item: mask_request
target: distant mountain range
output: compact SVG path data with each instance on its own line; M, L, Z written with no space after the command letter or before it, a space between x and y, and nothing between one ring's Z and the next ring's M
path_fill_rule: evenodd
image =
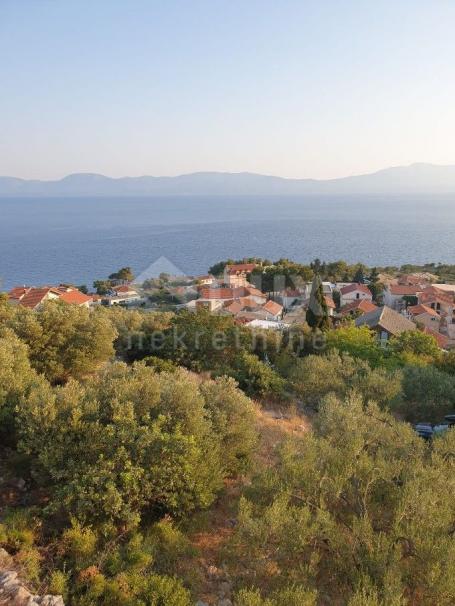
M375 173L328 180L300 179L292 179L249 173L202 172L170 177L155 177L151 176L112 178L97 174L84 173L68 175L62 179L53 181L27 180L10 177L0 177L0 197L19 197L24 196L39 197L140 196L183 195L311 195L324 194L337 195L360 194L436 194L455 193L455 166L443 166L421 163L408 166L388 168Z

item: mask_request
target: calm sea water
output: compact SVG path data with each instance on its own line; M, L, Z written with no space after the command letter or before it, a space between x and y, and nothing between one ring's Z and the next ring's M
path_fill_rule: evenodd
M189 275L204 273L213 262L229 257L260 256L275 259L285 256L306 263L316 257L326 260L344 259L350 262L360 261L370 265L436 262L440 261L455 263L455 196L435 197L319 197L201 197L22 199L0 199L0 274L3 289L19 284L43 284L63 281L91 284L94 279L105 276L122 266L130 265L138 274L163 255L184 272Z

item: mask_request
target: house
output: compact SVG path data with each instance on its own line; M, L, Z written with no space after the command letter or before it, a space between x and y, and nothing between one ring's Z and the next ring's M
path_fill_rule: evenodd
M201 288L200 293L200 298L205 299L218 300L223 303L227 301L231 301L245 297L251 298L258 304L264 304L266 301L266 295L259 290L249 285L248 286L234 287L208 288Z
M434 309L423 304L418 304L407 308L406 313L409 318L419 325L426 327L431 330L439 333L441 318L438 312Z
M216 283L216 279L214 276L208 275L202 275L204 276L200 276L196 277L196 281L199 286L209 286Z
M448 294L452 294L455 295L455 284L448 284L444 283L438 284L440 283L435 283L430 285Z
M328 295L324 295L324 298L327 306L328 314L329 317L333 317L336 309L336 305L332 297Z
M194 310L201 309L203 308L211 312L213 312L222 309L222 303L220 300L212 299L198 299L189 302L186 306L187 309Z
M407 301L412 301L413 299L415 304L417 302L418 293L422 291L424 287L417 285L405 285L393 283L389 283L384 290L383 295L383 300L385 305L391 308L399 311L405 308Z
M366 285L358 283L353 283L340 288L340 305L341 307L356 300L367 300L372 301L372 294Z
M137 291L131 286L126 284L121 285L112 287L109 295L103 297L103 303L108 306L119 305L129 305L137 303L141 300L141 297Z
M267 320L254 319L249 322L245 325L249 328L266 329L278 330L282 330L289 327L289 324L283 323L284 322L279 322Z
M293 306L302 305L306 297L304 290L303 292L297 289L292 289L290 288L283 291L282 292L279 297L282 305L287 310Z
M251 273L257 266L255 263L242 263L244 264L226 265L224 271L223 278L224 284L230 287L240 287L248 285L248 277Z
M38 287L15 287L9 293L9 301L14 304L18 304L24 307L34 310L39 309L47 300L60 300L68 304L72 304L80 306L89 307L93 301L92 297L84 294L74 287L61 285L57 287L52 286Z
M357 299L341 307L339 311L339 317L344 318L351 316L358 316L363 314L368 313L377 309L376 305L370 301L366 299Z
M34 310L38 309L45 301L54 299L58 300L61 294L57 288L48 286L44 287L25 287L17 287L12 289L8 294L10 303L18 304L24 307Z
M448 292L439 288L434 286L430 286L418 294L418 303L431 308L437 312L441 318L441 329L443 325L445 327L454 324L454 309L455 305L453 292Z
M449 338L446 336L427 327L423 327L423 332L430 335L434 337L437 343L439 348L444 350L448 349Z
M422 289L430 285L431 281L428 274L400 274L397 279L395 283L399 285L410 286L416 286L422 288Z
M68 304L76 305L82 307L89 307L93 304L93 300L92 296L87 295L81 292L77 289L70 289L65 291L60 294L60 300Z
M261 309L266 312L266 320L272 320L277 321L281 319L283 315L283 306L275 301L269 300L263 305Z
M382 343L386 343L390 337L399 335L403 332L417 329L415 324L403 315L392 309L386 306L382 306L357 318L355 322L356 327L367 326L377 333L378 337Z

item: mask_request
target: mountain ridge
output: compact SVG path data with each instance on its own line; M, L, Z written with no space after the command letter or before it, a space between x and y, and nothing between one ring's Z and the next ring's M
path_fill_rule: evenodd
M29 180L6 176L0 176L0 197L43 197L66 196L70 197L111 196L207 195L308 195L327 194L336 195L359 194L444 194L455 193L455 165L439 165L424 163L415 163L407 166L398 166L382 169L376 172L325 180L307 178L301 179L290 178L246 172L231 173L227 172L203 171L173 176L110 177L96 173L73 173L57 180Z

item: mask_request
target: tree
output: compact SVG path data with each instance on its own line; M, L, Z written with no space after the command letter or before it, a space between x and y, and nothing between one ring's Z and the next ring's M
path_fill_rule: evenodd
M272 396L279 397L283 395L285 385L284 381L269 365L262 361L254 354L243 351L235 358L232 366L224 369L220 371L235 378L239 385L248 395L262 397L267 395Z
M109 280L128 282L132 282L133 281L135 277L131 267L124 267L113 273L109 275Z
M16 439L16 418L15 413L16 409L28 395L31 388L42 380L32 368L28 356L28 348L10 329L0 328L0 442L14 447Z
M112 285L110 281L111 280L96 280L93 282L93 286L95 289L97 294L100 295L106 295L111 289Z
M246 472L249 468L254 451L258 441L257 431L255 427L255 410L251 401L240 391L232 378L221 377L213 381L204 382L201 386L201 391L212 426L218 437L223 458L223 465L226 473L233 475Z
M418 357L430 362L437 360L441 357L441 351L438 346L436 339L431 335L418 330L412 331L405 331L391 338L389 345L391 352L400 357L406 362L409 355Z
M383 292L383 286L379 279L379 273L376 267L374 267L371 272L368 287L372 294L373 300L378 303L380 302L380 298Z
M113 342L116 336L116 331L102 310L92 310L49 300L40 311L32 311L19 306L15 314L8 324L29 348L29 355L32 366L39 372L44 374L48 380L54 383L65 382L69 377L81 378L96 371L114 354Z
M404 417L407 421L416 422L442 423L445 415L455 412L455 377L445 373L432 366L406 366L403 370L403 381L402 385L403 393L402 399L397 402L395 407Z
M318 329L324 330L329 327L328 310L323 291L322 283L319 275L317 273L314 277L311 292L309 306L306 315L306 321L313 330Z
M167 512L179 517L210 505L221 487L224 475L230 475L247 468L255 441L251 403L228 379L204 385L195 377L183 369L157 374L143 363L135 363L130 367L118 362L97 376L81 384L71 379L64 387L53 389L47 384L38 385L18 410L21 451L29 456L35 477L39 477L51 495L48 512L78 519L80 523L108 523L132 528L138 524L142 513L146 511L156 516Z
M248 348L251 342L251 334L247 329L237 326L232 318L228 316L217 316L204 309L199 309L196 313L185 310L177 314L172 318L171 325L165 332L165 343L163 348L156 352L151 351L150 354L159 355L172 359L176 363L195 371L224 369L231 366L233 362L243 349Z
M366 361L354 358L346 354L340 354L334 350L325 355L310 355L297 361L290 374L290 381L299 398L305 404L317 409L324 397L334 393L337 397L344 398L353 390L359 393L366 401L372 400L382 407L388 406L400 396L401 390L401 373L394 371L388 371L384 369L371 369Z
M275 593L298 586L318 591L324 602L356 606L388 604L452 604L455 594L455 559L452 536L454 507L453 500L455 463L451 455L455 442L454 430L436 442L431 453L410 427L372 405L365 406L362 400L351 396L342 401L332 397L325 400L310 432L303 437L295 436L283 445L279 453L279 465L276 474L266 470L256 478L241 504L233 545L235 550L231 557L242 557L244 586L259 586L264 597L243 591L240 603L249 606L272 604ZM281 606L294 601L276 602Z
M218 446L204 407L204 402L197 381L186 372L156 374L142 363L130 367L117 363L100 376L82 385L70 380L64 387L51 391L44 386L34 391L20 410L20 447L31 459L35 474L45 479L52 496L49 508L53 512L76 517L81 522L108 522L132 527L137 525L144 508L181 515L198 507L207 507L213 500L222 480L222 469Z
M366 326L357 327L351 323L347 325L341 326L335 329L325 332L327 348L328 350L335 349L341 352L347 353L355 357L368 361L371 365L376 366L382 361L384 353L378 341L374 332Z
M355 267L355 272L353 278L354 282L363 284L365 281L365 272L367 271L367 267L364 265L360 263L358 263Z

